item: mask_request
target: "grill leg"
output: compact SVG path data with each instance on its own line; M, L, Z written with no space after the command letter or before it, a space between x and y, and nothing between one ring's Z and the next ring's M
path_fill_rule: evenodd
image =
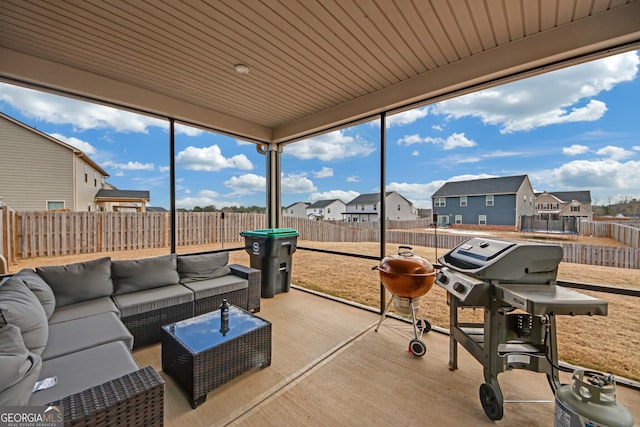
M410 305L411 309L412 321L415 339L419 339L418 333L418 329L416 323L415 310L412 297L411 299L410 297Z
M383 312L381 315L380 319L375 329L375 332L377 332L381 324L387 313L389 308L395 297L395 295L392 295Z

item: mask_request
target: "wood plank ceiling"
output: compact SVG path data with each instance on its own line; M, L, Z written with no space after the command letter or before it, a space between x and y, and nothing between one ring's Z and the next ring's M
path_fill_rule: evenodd
M186 0L1 0L0 5L0 80L111 104L233 134L257 142L286 142L385 111L397 111L540 72L640 47L640 2L633 0L213 0L206 1ZM234 64L245 64L251 71L245 76L234 71Z

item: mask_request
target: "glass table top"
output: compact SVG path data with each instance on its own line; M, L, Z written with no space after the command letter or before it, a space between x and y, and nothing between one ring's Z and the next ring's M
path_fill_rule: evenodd
M198 353L235 338L268 324L268 322L246 311L232 305L229 309L229 316L228 327L223 328L220 314L220 310L218 310L161 327L179 340L194 353Z

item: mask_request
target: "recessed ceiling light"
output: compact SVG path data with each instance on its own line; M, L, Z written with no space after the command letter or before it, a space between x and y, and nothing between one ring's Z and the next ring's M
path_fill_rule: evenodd
M236 64L235 66L234 64L234 69L237 73L242 74L244 75L249 74L250 70L246 65L242 64Z

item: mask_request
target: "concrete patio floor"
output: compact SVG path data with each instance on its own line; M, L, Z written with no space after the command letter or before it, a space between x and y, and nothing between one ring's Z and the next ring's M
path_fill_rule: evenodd
M479 400L478 390L483 381L482 366L461 347L459 351L459 370L448 370L449 339L447 335L433 331L422 336L429 349L424 357L419 358L407 353L408 342L413 336L411 325L391 318L386 318L379 330L374 332L380 315L296 289L263 300L259 315L273 324L273 350L271 367L252 370L209 393L206 402L194 410L190 407L186 395L168 375L160 372L166 382L165 425L172 426L326 426L448 425L453 426L552 426L554 421L554 397L543 374L520 370L501 373L498 378L505 401L503 419L495 423L486 417ZM640 391L618 385L618 401L631 411L636 421L640 420ZM161 371L160 348L158 344L133 352L141 366L151 365ZM562 374L561 380L565 383L570 381L568 374Z

